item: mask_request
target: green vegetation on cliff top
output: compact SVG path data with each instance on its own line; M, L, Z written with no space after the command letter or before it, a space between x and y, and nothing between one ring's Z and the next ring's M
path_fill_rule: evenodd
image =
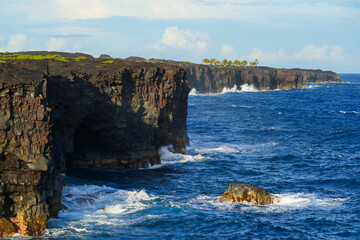
M255 67L259 65L258 59L252 62L249 62L245 60L242 61L238 60L233 61L225 59L222 61L220 61L216 59L209 59L205 58L204 60L203 58L203 62L208 65L212 65L220 67L247 67L248 63L250 66L251 67Z
M52 59L65 62L69 62L69 60L71 60L78 61L87 59L87 57L83 56L76 57L72 58L65 57L59 54L55 54L37 55L33 55L16 53L12 54L4 53L0 53L0 63L6 63L6 60L35 60Z
M108 61L104 61L101 63L110 64L114 62L114 60L106 60Z

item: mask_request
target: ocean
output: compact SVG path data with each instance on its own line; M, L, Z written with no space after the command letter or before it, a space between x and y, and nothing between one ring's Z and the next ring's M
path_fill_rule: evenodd
M360 75L346 74L340 76L344 83L334 84L314 84L305 89L269 91L257 91L249 85L239 92L236 88L225 90L223 94L202 95L193 90L189 97L188 118L188 133L191 145L187 151L187 155L173 154L164 146L160 151L162 164L139 170L87 170L79 173L79 169L70 169L64 178L67 183L63 192L63 203L69 209L60 212L59 218L50 220L48 229L42 239L360 239ZM234 182L260 186L282 198L278 204L259 206L247 203L218 202L218 197Z

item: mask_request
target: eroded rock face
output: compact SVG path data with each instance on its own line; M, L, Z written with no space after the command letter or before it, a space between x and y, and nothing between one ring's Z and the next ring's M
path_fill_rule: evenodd
M191 87L196 89L199 93L219 93L225 88L233 88L235 85L240 90L242 85L246 84L254 86L257 90L265 90L284 89L303 88L303 81L301 73L289 70L283 70L267 68L226 68L211 66L192 64L190 65L185 65L188 72L188 80Z
M222 194L219 199L221 201L229 201L236 202L240 203L245 201L248 202L258 205L265 205L272 204L277 202L281 199L280 198L274 195L269 194L265 189L252 185L248 184L244 184L230 183L228 188L227 191Z
M246 84L254 87L259 90L291 89L300 89L308 86L304 84L315 83L328 83L341 82L339 75L331 71L326 72L319 70L284 69L277 69L261 67L262 68L228 68L194 64L182 64L188 70L188 80L191 87L196 89L199 93L221 93L224 88L233 88L235 85L239 91L242 85Z
M300 72L303 74L304 84L319 83L339 83L343 82L340 80L340 75L337 74L331 71L311 70L293 69Z
M61 199L63 183L60 174L66 171L65 164L83 167L112 168L129 168L134 169L160 163L158 151L161 146L172 144L177 152L185 153L185 144L188 140L186 132L187 98L190 89L186 80L186 72L182 67L159 64L126 62L118 60L108 63L95 59L64 62L53 60L12 60L0 64L0 220L10 226L8 231L0 227L0 236L10 236L15 231L25 235L41 235L47 226L49 217L55 217L62 208Z

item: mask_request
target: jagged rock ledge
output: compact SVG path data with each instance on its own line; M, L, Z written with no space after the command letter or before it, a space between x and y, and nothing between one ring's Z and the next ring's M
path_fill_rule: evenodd
M49 217L55 217L62 208L61 200L63 183L60 174L65 171L65 165L72 166L106 168L143 168L160 162L158 151L161 146L173 144L175 151L185 153L185 144L188 140L186 131L187 97L190 89L186 80L186 72L184 68L175 65L132 62L108 58L95 59L88 55L61 53L29 53L25 58L23 53L19 55L4 55L0 63L0 221L0 236L10 236L16 232L25 235L41 235L47 226Z

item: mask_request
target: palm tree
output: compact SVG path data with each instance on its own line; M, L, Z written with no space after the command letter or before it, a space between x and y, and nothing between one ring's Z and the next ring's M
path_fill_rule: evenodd
M222 63L218 60L217 59L215 65L220 66L221 64Z
M241 64L243 67L247 67L248 62L245 60L244 59L241 63Z
M216 63L216 58L215 60L214 58L210 60L210 64L212 65Z
M227 66L228 62L227 59L224 59L222 62L223 67L224 66Z
M258 58L257 60L256 58L254 62L255 66L258 66L259 64Z
M235 60L233 63L235 66L236 67L240 66L241 64L242 63L238 60Z
M209 64L210 62L210 60L206 58L204 60L203 58L203 62L206 64Z
M228 64L231 68L233 64L233 63L230 59L228 62Z

